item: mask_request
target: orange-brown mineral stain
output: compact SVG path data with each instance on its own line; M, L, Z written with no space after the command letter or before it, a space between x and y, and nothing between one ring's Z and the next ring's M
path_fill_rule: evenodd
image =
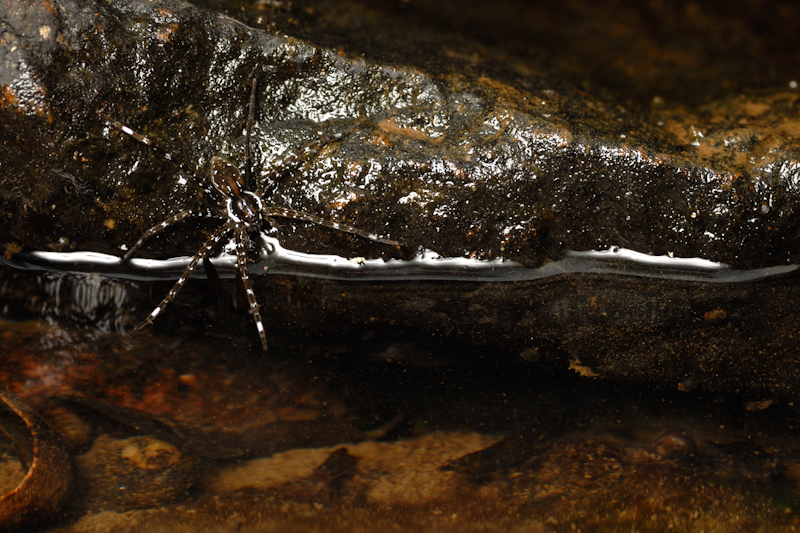
M0 109L4 110L8 109L15 110L21 114L32 114L46 118L48 123L52 123L53 119L51 114L48 109L43 103L45 94L44 89L41 85L35 85L36 91L35 98L27 97L23 97L18 90L8 85L3 85L2 92L0 95Z
M178 28L178 23L173 23L164 29L160 31L156 31L155 34L156 38L157 38L163 42L168 43L171 41L171 38Z

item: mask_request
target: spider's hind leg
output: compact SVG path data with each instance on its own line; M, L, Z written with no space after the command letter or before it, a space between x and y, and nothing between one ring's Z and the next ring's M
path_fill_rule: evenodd
M275 190L279 184L280 180L287 174L289 169L298 163L309 159L323 150L327 145L341 140L347 136L355 130L356 125L353 125L343 131L329 136L322 137L308 144L298 151L291 154L274 166L264 178L264 184L259 189L255 191L256 195L262 198L269 197Z
M242 226L237 227L236 243L237 267L244 286L248 301L262 345L264 351L268 351L268 345L258 303L247 270L247 245L249 241L247 234L247 230Z
M400 242L393 240L384 238L374 233L363 230L349 225L337 223L321 217L287 208L273 207L265 207L262 213L262 217L268 220L272 217L277 217L303 221L312 223L338 231L349 233L376 242L393 246L401 246Z

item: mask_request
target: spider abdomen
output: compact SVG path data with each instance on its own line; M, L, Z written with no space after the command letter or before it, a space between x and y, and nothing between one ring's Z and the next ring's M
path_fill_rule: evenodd
M214 188L226 197L232 197L239 196L243 188L243 179L240 170L228 160L218 156L213 156L210 162L210 169L211 181Z

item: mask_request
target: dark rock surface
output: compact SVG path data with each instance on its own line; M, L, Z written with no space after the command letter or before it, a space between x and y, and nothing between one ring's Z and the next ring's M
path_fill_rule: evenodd
M621 245L647 253L706 258L744 268L796 262L796 159L797 95L786 78L757 93L745 92L687 109L667 93L653 92L652 111L631 110L533 70L525 78L501 64L490 64L491 54L465 59L441 43L438 53L419 60L411 50L401 61L399 48L389 60L361 56L362 48L327 42L323 46L257 26L258 20L239 15L255 26L181 2L65 3L39 5L11 2L4 9L3 121L2 240L29 249L67 249L115 250L176 210L186 207L214 207L201 193L209 184L185 183L170 165L124 136L114 134L96 113L100 109L163 144L199 169L215 154L243 162L243 128L250 79L259 80L255 167L258 173L323 133L333 134L357 123L354 134L287 180L270 202L351 222L401 240L413 250L423 246L448 257L507 258L534 266L562 257L565 251ZM161 244L162 253L175 255L195 250L172 241ZM328 42L333 39L319 22L307 26ZM436 45L422 29L423 49ZM326 239L311 228L305 239ZM297 248L299 237L287 237L287 246ZM474 43L460 52L478 53ZM661 76L644 86L653 91Z
M354 127L352 133L288 174L267 203L317 214L401 241L406 250L395 250L309 225L286 224L276 233L285 249L352 256L406 257L427 249L446 257L511 260L532 269L564 259L568 252L623 247L647 254L702 258L727 264L736 272L798 263L798 94L793 76L800 61L785 51L800 22L793 4L744 2L736 15L719 3L619 3L605 10L580 2L559 8L508 2L497 9L481 3L397 3L296 3L284 10L258 6L199 7L179 1L63 2L7 2L1 14L0 237L9 258L18 250L93 251L118 255L148 228L185 207L207 212L218 208L208 183L196 183L155 153L109 127L97 114L98 109L148 136L201 171L215 154L243 164L249 80L258 79L254 166L256 177L315 139ZM597 376L796 396L800 379L796 363L796 281L791 272L726 283L699 275L675 280L663 266L650 271L553 275L541 280L491 282L410 280L354 283L289 276L262 276L255 282L271 336L287 331L369 337L363 324L394 339L451 343L477 351L494 350ZM139 255L149 257L191 256L220 221L202 219L183 223L146 246Z

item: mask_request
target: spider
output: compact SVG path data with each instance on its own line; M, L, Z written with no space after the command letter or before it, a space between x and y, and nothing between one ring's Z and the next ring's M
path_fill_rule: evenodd
M266 176L268 185L252 191L250 137L254 120L256 87L256 79L252 80L245 140L245 162L244 177L237 167L222 157L214 156L210 162L210 183L221 199L218 217L225 220L222 226L213 232L194 255L183 273L165 297L146 319L133 329L139 331L151 324L176 296L196 267L224 237L232 232L234 236L238 272L244 287L263 350L267 350L268 346L259 306L247 270L247 250L250 246L249 231L256 229L264 222L272 226L276 225L273 217L298 220L353 234L380 243L398 247L400 243L354 227L338 223L307 213L286 208L265 205L263 198L274 190L278 178L297 162L317 153L328 144L342 138L352 130L316 140L283 160ZM199 183L203 180L198 173L183 161L148 138L98 110L99 115L112 126L151 148ZM168 227L187 218L199 214L191 210L184 210L173 215L144 232L140 238L123 256L121 262L125 264L147 240Z

